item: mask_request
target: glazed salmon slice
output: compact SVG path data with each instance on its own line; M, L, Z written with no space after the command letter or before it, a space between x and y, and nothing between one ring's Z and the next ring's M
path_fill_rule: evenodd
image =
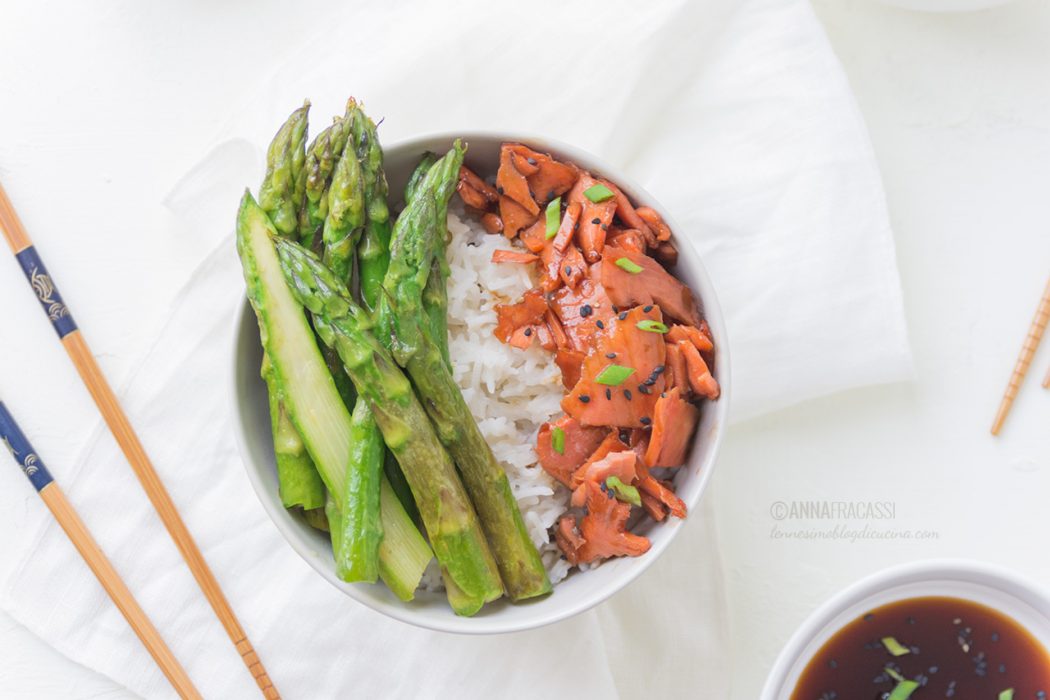
M524 229L520 234L520 238L525 247L533 253L539 254L543 251L547 243L545 232L545 222L541 217L531 225Z
M457 191L464 203L467 207L483 211L487 208L489 204L481 193L474 189L468 186L467 187L461 179L457 186Z
M519 168L519 172L526 176L528 185L535 200L542 206L571 189L577 180L579 172L578 168L574 165L557 161L549 155L535 151L521 144L504 144L514 155L514 164L525 163L525 169ZM525 172L534 168L533 172Z
M684 503L674 492L669 483L657 479L651 476L639 480L638 487L641 492L649 495L657 500L668 509L671 515L683 519L687 516L687 509Z
M639 490L639 494L643 510L654 520L658 522L663 521L667 515L667 509L657 498L644 491Z
M676 343L669 341L666 345L666 388L680 388L684 395L689 393L691 388L688 382L686 367L684 358L680 349Z
M670 229L659 214L651 208L647 207L641 207L636 210L636 215L645 222L653 232L657 241L669 241L671 237L671 233Z
M579 380L582 372L582 365L585 357L584 353L569 349L557 349L555 352L555 362L561 371L563 384L567 390L571 390Z
M526 177L518 171L513 162L512 144L505 144L501 147L499 167L496 180L498 194L510 198L531 215L535 216L539 214L539 207L533 198Z
M673 324L665 336L668 341L674 342L685 341L694 345L701 353L711 351L714 347L712 340L709 336L696 327Z
M487 212L481 216L480 222L487 233L492 234L497 234L503 232L503 223L501 218L496 214L492 212Z
M590 465L605 458L612 453L630 450L630 446L622 441L619 435L620 431L614 428L610 430L602 442L574 474L572 482L574 487L578 486L584 480L584 474ZM628 480L624 483L630 483Z
M641 216L639 211L632 205L628 197L613 183L607 180L600 181L607 186L614 194L615 212L617 217L628 227L637 230L646 241L653 241L654 235L648 224L648 220Z
M610 200L599 203L593 203L586 199L586 203L582 208L577 238L585 259L591 263L597 262L601 258L606 242L607 231L612 222L616 207L615 200Z
M710 371L706 363L693 343L686 341L681 341L676 344L681 350L685 362L687 375L689 384L694 392L699 395L714 400L720 395L720 387Z
M489 205L494 204L498 201L499 195L496 189L486 182L474 172L465 166L461 166L457 183L457 189L464 187L471 189L478 193ZM488 207L484 206L479 208L484 209Z
M642 428L651 425L656 398L664 388L665 343L661 334L642 330L637 324L643 321L662 323L662 316L658 307L648 306L624 311L609 320L605 329L596 334L597 342L584 360L581 379L562 402L562 409L585 425L598 426ZM628 373L626 379L610 385L611 376L618 373Z
M611 452L601 459L589 461L575 472L572 482L581 484L586 481L592 481L600 484L605 483L608 478L615 476L624 484L630 484L637 479L637 455L625 445L622 449Z
M560 252L565 252L574 239L581 210L581 205L577 202L571 202L567 206L562 218L559 228L552 242L554 248Z
M525 293L521 301L513 304L496 304L497 324L493 334L502 341L506 343L510 342L514 333L544 322L544 318L548 308L547 303L541 290L533 288Z
M585 543L585 541L578 531L578 526L575 516L566 514L558 520L555 530L555 540L566 559L571 565L576 566L580 563L578 553Z
M684 399L680 389L673 388L660 396L655 405L651 436L644 460L648 467L680 467L685 461L699 417L699 411L695 406Z
M626 531L626 523L630 515L631 507L615 498L612 493L604 490L595 482L587 481L580 488L585 489L587 513L579 524L580 536L584 543L576 547L575 556L578 562L585 563L618 556L638 556L648 551L652 545L648 539Z
M570 416L564 416L552 423L545 423L538 432L536 450L542 468L554 478L564 485L571 487L572 474L580 467L601 443L606 433L605 429L583 426ZM556 427L564 433L563 452L557 450L553 437Z
M658 304L669 317L686 324L696 326L701 321L695 301L689 288L669 273L655 260L643 254L613 246L607 246L602 259L601 282L611 301L619 307L627 307L639 304ZM629 270L642 268L635 272Z
M607 233L606 245L633 251L640 254L645 254L646 250L646 244L640 233L637 229L624 229L612 225Z
M558 318L568 338L568 346L585 355L594 347L596 333L608 327L608 323L614 316L612 305L600 284L594 281L593 265L588 271L588 276L574 288L566 286L559 289L551 296L550 305L553 311Z
M524 208L509 196L499 196L499 215L503 225L503 233L509 240L517 237L521 231L533 224L537 217Z
M498 249L492 252L491 263L505 263L530 264L539 260L539 256L528 252L504 249Z

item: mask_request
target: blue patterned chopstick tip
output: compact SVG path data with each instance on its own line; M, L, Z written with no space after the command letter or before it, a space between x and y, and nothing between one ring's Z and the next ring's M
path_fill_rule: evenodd
M54 480L46 468L4 404L0 401L0 440L8 449L27 477L38 492Z
M76 324L34 246L29 246L15 255L28 281L60 338L64 337L77 330Z

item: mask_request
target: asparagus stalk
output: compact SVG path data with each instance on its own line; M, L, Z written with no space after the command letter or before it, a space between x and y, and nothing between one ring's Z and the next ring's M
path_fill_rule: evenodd
M346 472L346 489L340 504L340 511L342 516L340 541L333 540L333 547L339 578L349 582L362 581L375 582L379 572L379 547L384 535L380 519L380 486L383 476L382 463L384 455L384 444L366 401L358 400L351 417L351 456Z
M409 483L438 560L459 589L473 601L480 600L484 602L498 598L503 592L498 570L473 507L461 483L454 464L436 436L426 413L408 381L389 353L370 332L372 320L366 311L354 304L340 278L308 251L289 241L278 239L275 243L287 281L295 298L313 313L315 328L324 342L337 350L362 399L368 402L388 447L398 461ZM476 609L472 606L456 612L468 614Z
M365 185L366 207L366 222L358 252L360 294L365 307L371 311L375 310L389 262L389 243L391 235L390 213L387 201L388 186L383 168L383 153L378 137L376 125L359 107L352 114L352 132L362 166Z
M330 126L321 132L307 150L304 172L303 190L305 194L299 221L299 240L306 247L315 250L321 236L324 223L328 214L328 194L333 170L344 149L349 132L349 125L343 117L337 117Z
M261 373L267 385L271 423L281 499L286 508L301 507L307 512L324 507L324 485L298 433L292 424L282 403L279 385L272 373L272 364L264 353ZM281 235L290 235L291 222L298 217L298 201L293 190L304 168L302 156L307 133L309 104L306 104L291 115L278 131L268 150L266 175L260 188L260 204Z
M300 435L336 505L346 498L346 471L353 445L351 416L336 389L332 376L324 362L302 306L296 299L285 280L274 246L277 231L250 193L245 192L237 219L237 246L242 263L250 301L257 314L264 350L271 362L271 375L280 391L288 417ZM404 509L381 508L385 547L380 547L380 576L394 592L414 592L432 555Z
M328 194L328 214L325 220L322 233L324 245L324 262L344 281L349 283L356 246L366 219L364 173L352 140L348 138L333 172ZM353 114L358 109L352 99L348 104L347 113L343 120L352 130Z
M419 163L411 175L405 188L404 199L406 205L411 202L421 182L426 174L438 159L437 155L432 152L428 151L423 154Z
M429 212L445 212L462 162L463 150L458 144L429 171L396 224L390 269L384 285L388 299L396 300L396 305L380 304L394 317L390 327L399 335L404 328L412 331L411 340L401 343L397 337L394 344L412 349L404 365L420 396L441 441L458 465L499 566L508 594L516 601L549 593L551 586L539 554L530 539L507 477L480 431L460 390L453 377L439 341L432 336L431 315L421 316L418 310L427 303L425 290L432 289L431 304L436 297L448 300L442 292L446 281L434 256L444 259L445 220ZM441 305L441 326L445 329L445 307Z

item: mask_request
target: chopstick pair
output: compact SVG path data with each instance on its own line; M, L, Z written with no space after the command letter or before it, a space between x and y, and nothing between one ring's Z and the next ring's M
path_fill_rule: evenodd
M0 228L75 367L150 500L195 579L266 699L279 700L280 696L223 593L215 577L181 517L110 386L106 380L31 241L4 189L0 184Z
M1050 279L1047 284L1027 334L996 415L991 430L992 435L998 435L1011 408L1030 366L1036 350L1050 321ZM1050 369L1042 383L1043 388L1050 388Z
M0 401L0 438L66 534L176 691L182 698L196 700L202 698L183 668L122 580L58 485L2 401Z

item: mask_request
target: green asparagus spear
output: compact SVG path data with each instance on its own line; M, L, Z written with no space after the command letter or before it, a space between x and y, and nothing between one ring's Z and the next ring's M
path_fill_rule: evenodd
M437 155L432 152L428 151L423 154L419 163L411 175L406 186L404 196L404 200L406 204L410 203L423 179L426 174L438 159Z
M338 276L308 251L290 241L277 239L275 243L289 285L295 297L313 313L315 328L323 341L337 350L362 399L368 401L387 446L397 459L410 485L432 545L440 563L460 590L472 600L492 601L502 595L502 585L497 567L473 508L450 458L435 434L427 415L410 384L389 353L370 332L372 320L366 312L351 301L345 286Z
M250 301L258 317L264 350L272 364L271 373L283 399L288 417L297 430L336 504L346 497L346 469L353 448L351 416L335 388L333 378L323 360L302 305L295 298L286 282L273 243L278 236L276 229L247 191L242 200L237 222L237 246L242 263ZM390 588L400 595L415 590L432 556L424 540L402 508L382 507L381 512L384 542L380 549L380 575Z
M365 181L366 211L366 222L358 252L358 257L361 299L370 312L375 310L389 261L389 244L391 233L390 215L387 201L388 187L383 166L383 153L378 137L376 125L359 107L352 114L352 130Z
M413 348L404 365L418 392L440 439L458 465L499 566L508 593L515 601L550 593L551 586L538 552L530 539L506 475L481 433L453 376L438 340L431 336L430 317L420 315L425 289L443 290L445 282L434 255L444 256L445 220L430 214L431 210L445 211L462 161L462 150L458 145L428 172L415 195L396 224L390 269L383 289L397 306L382 304L394 317L391 326L398 335L408 328L412 333L411 339L403 343L396 337L394 345ZM445 203L439 208L434 206L434 200ZM444 309L442 305L442 329L444 325Z
M382 463L384 452L384 443L371 413L368 402L358 400L351 418L352 453L347 472L345 493L339 507L342 517L340 542L332 541L339 577L347 582L365 581L374 583L379 573L379 549L383 534L380 518L380 484L383 476Z
M285 508L301 507L307 512L324 507L324 485L298 433L292 424L282 404L279 385L272 374L272 366L265 354L261 373L267 385L280 494ZM294 188L302 166L302 154L306 138L309 104L294 112L278 131L268 150L267 171L260 189L261 206L283 235L288 235L289 222L298 216L298 201L295 197Z
M319 244L323 226L328 214L328 194L333 170L344 149L349 132L349 123L342 117L337 117L331 126L322 131L308 148L304 167L305 177L304 185L305 197L299 221L299 240L307 248L316 250L315 244Z
M348 138L333 172L328 194L328 214L324 223L322 235L324 243L324 261L343 281L349 282L356 246L366 219L365 184L363 170L351 138ZM351 99L344 121L352 126L353 115L357 108Z

